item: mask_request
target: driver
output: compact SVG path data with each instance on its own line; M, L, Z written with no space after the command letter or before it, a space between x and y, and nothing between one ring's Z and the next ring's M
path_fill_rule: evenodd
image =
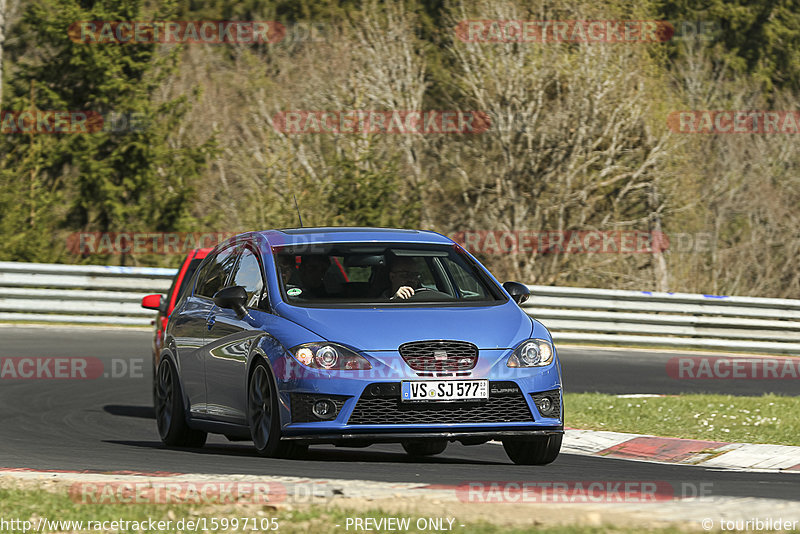
M398 256L390 256L389 276L390 288L386 293L390 300L403 299L408 299L414 295L416 290L421 287L420 278L421 274L417 268L416 263L412 257Z

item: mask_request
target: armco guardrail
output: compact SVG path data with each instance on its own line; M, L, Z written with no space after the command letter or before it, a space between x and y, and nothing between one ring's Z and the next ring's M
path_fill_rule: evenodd
M156 313L140 307L142 297L151 293L166 293L176 272L172 269L110 266L87 266L9 262L0 262L0 321L22 321L133 325L149 325Z
M800 300L739 297L543 286L529 286L533 297L522 307L525 311L545 324L552 332L557 343L588 343L597 345L660 346L800 355ZM175 269L102 266L80 266L8 262L0 262L0 321L58 322L133 325L149 325L155 313L140 307L141 298L148 293L167 292Z
M800 300L651 292L544 286L528 286L533 295L523 307L528 314L538 319L550 329L556 342L648 346L660 346L800 355Z

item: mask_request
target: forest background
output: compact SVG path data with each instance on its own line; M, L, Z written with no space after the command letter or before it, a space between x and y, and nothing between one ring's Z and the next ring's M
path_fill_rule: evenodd
M415 0L384 2L373 0L186 0L159 2L140 0L0 0L0 100L3 110L85 110L136 118L146 127L82 134L0 134L0 260L137 265L176 265L180 256L77 254L67 245L76 232L229 232L297 226L296 197L306 226L380 226L430 229L451 236L520 236L532 233L635 232L667 236L671 246L648 253L572 253L561 248L505 251L486 247L474 252L500 278L539 284L800 298L800 158L797 134L683 134L668 127L669 114L683 110L796 110L800 89L800 4L785 0L686 0L598 1ZM275 127L275 116L288 110L471 110L489 114L493 125L481 134L292 134ZM279 42L258 44L88 44L71 40L67 30L75 21L227 20L280 22L287 31ZM657 43L467 42L455 31L464 20L663 20L676 30L671 39Z

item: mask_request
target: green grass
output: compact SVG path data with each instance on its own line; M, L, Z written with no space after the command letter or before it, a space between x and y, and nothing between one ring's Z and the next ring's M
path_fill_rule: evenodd
M242 523L244 517L264 519L276 518L279 529L275 531L264 530L260 532L338 534L349 532L361 532L351 526L348 531L346 524L347 518L409 517L412 528L402 531L377 529L370 532L419 532L414 526L418 517L432 517L401 513L388 514L378 509L353 511L348 509L318 506L307 506L293 510L251 506L245 509L238 509L232 505L205 506L138 504L79 504L71 500L66 493L26 489L0 489L0 502L2 506L2 519L6 521L17 519L36 521L43 516L50 520L73 521L115 521L145 522L151 519L158 521L172 521L173 526L159 532L177 532L176 522L185 519L197 520L203 518L208 522L215 518L223 525L222 518L228 518L228 529L208 529L213 532L259 532L250 528L243 528ZM629 534L642 533L666 534L686 532L677 528L663 528L653 529L608 525L589 527L580 525L551 527L536 525L535 531L548 534L607 533ZM477 522L460 521L456 516L452 532L470 534L520 533L533 531L533 523L536 518L531 515L531 527L513 527ZM136 525L123 526L117 532L137 532ZM447 505L443 504L438 517L448 517ZM145 526L139 525L139 532L152 532ZM23 532L6 526L3 532ZM234 519L239 519L239 529L232 528ZM79 532L73 528L66 531ZM89 530L85 525L84 532Z
M685 394L673 397L641 398L620 398L613 395L580 393L564 395L566 425L573 428L614 431L729 442L765 443L789 445L800 445L800 397L787 397L770 394L759 397L742 397L726 395Z

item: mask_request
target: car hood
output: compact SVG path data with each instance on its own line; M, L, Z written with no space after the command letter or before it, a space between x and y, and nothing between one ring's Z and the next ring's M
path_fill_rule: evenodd
M532 321L512 300L504 304L494 306L421 308L422 307L324 309L296 307L281 303L276 310L284 317L310 330L329 341L343 344L362 351L395 351L403 343L422 340L458 340L471 342L481 349L512 348L532 334Z

